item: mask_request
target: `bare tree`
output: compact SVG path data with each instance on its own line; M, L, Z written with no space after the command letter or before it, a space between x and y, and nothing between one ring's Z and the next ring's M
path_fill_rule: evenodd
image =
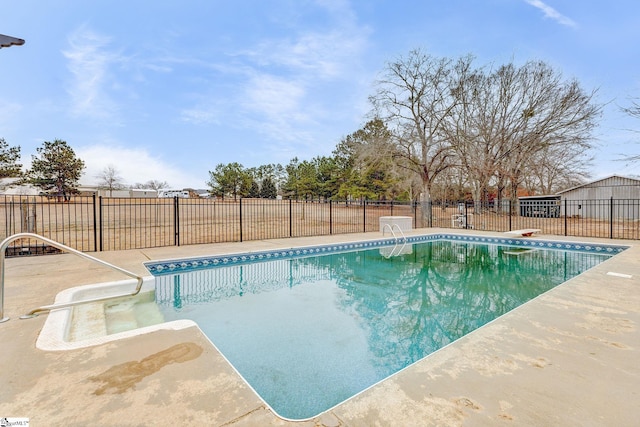
M150 180L143 183L138 183L134 184L133 188L144 189L150 189L158 191L159 190L169 188L169 184L165 181L154 180Z
M436 177L451 165L450 159L453 154L450 143L443 129L452 109L458 101L452 87L454 80L452 76L455 71L455 62L447 58L437 58L414 49L409 55L387 65L384 75L377 83L377 91L370 99L375 111L375 115L385 121L395 136L396 148L393 154L399 165L411 171L419 176L422 184L421 198L424 218L428 219L431 188ZM471 58L462 58L460 62L471 61Z
M633 100L631 107L622 108L622 111L631 116L635 118L640 119L640 104L637 100ZM625 156L620 160L631 162L636 162L640 161L640 154L631 155ZM634 130L636 129L630 131L637 133L640 133L640 130Z
M503 191L508 187L511 200L517 200L517 191L529 171L533 168L543 166L536 163L545 159L544 153L564 154L582 152L586 152L591 146L591 133L602 108L592 102L595 92L585 93L575 80L563 81L561 75L542 61L533 61L518 67L511 63L489 72L484 70L468 70L464 73L458 73L461 79L455 89L461 101L456 105L448 133L460 161L469 175L474 191L474 200L478 205L491 182L496 186L499 200ZM580 168L570 168L576 172Z
M557 153L561 150L571 150L588 151L591 147L592 137L591 133L601 112L601 107L593 102L596 91L584 92L576 80L563 81L561 75L544 62L538 61L528 63L516 70L512 63L505 67L515 69L516 97L512 116L515 120L505 126L504 133L510 136L510 144L504 146L505 150L501 155L500 165L509 180L511 201L517 200L517 190L527 166L529 166L535 154L549 148Z
M566 145L558 145L545 147L533 156L527 167L524 171L524 177L523 181L528 184L528 190L547 195L554 194L558 191L576 186L585 182L590 176L589 171L593 158L585 151L580 146Z
M465 175L471 188L476 210L480 209L481 203L488 193L490 182L495 179L497 170L496 166L502 140L497 130L501 115L499 110L501 103L501 93L495 91L495 84L482 68L478 69L471 67L471 62L461 64L456 75L457 81L454 87L454 93L458 100L452 112L445 128L446 133L456 154L457 172Z
M116 168L112 165L107 165L102 171L102 172L95 176L98 180L98 189L104 189L109 191L109 197L112 197L112 190L120 190L125 187L123 183L122 178Z

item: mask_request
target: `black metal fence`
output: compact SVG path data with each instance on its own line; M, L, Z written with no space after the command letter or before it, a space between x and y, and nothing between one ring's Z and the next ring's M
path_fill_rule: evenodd
M74 197L66 201L37 196L1 196L0 203L0 235L2 239L20 232L36 233L82 251L101 251L135 249L154 247L339 234L378 231L380 216L410 216L415 228L434 227L505 231L527 228L540 229L542 234L625 239L640 239L640 200L567 200L521 201L518 205L507 201L478 205L467 202L440 202L421 206L417 203L358 201L311 201L251 199L227 200L168 198L130 198ZM18 241L8 248L7 256L26 255L55 252L52 248L30 241Z
M358 202L275 200L258 199L222 200L183 198L130 198L76 197L63 201L37 196L3 196L0 200L0 232L3 239L15 233L26 232L36 233L82 251L107 251L169 246L336 234L373 231L379 229L379 216L412 216L415 225L423 226L416 205L409 203L356 201ZM18 241L9 248L8 255L30 255L56 250L38 246L35 242Z
M428 226L450 228L467 228L500 232L523 229L538 229L544 234L583 237L595 237L615 239L640 239L640 199L615 199L611 198L598 200L524 200L514 203L509 200L477 205L469 202L453 203L434 203L431 207L431 218Z

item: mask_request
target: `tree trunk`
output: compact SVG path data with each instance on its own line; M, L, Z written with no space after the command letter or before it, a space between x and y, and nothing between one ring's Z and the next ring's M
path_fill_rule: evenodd
M427 181L423 181L422 186L422 191L420 195L420 204L423 221L423 226L427 227L431 226L432 222L431 200L430 191L430 186Z

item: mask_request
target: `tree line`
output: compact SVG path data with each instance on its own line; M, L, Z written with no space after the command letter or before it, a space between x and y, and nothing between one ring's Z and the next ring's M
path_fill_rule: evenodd
M214 170L209 172L210 178L207 183L211 195L218 197L250 197L275 198L279 195L285 198L304 199L392 199L409 200L411 197L394 174L392 163L382 158L374 162L363 163L360 158L362 148L370 141L380 138L388 138L390 133L381 120L375 119L370 121L361 129L343 139L336 147L330 156L317 156L310 160L301 160L295 157L285 166L278 164L271 164L247 168L237 162L217 165Z
M529 61L522 65L513 64L477 66L472 55L454 59L436 57L414 49L407 55L387 64L370 97L370 119L361 129L343 138L330 156L320 156L308 161L295 158L285 167L269 165L270 180L275 181L282 195L291 197L400 199L429 201L433 199L460 199L468 195L478 204L490 197L516 199L520 190L548 194L581 182L588 174L591 159L587 153L592 146L592 132L601 114L601 106L595 102L596 91L586 92L575 79L564 79L561 74L543 61ZM211 172L209 184L212 193L247 197L254 180L257 188L265 175L261 168L244 169L235 162L233 166L220 164ZM244 181L230 181L229 175L245 173Z
M78 194L79 181L85 168L85 162L78 157L65 140L56 139L52 142L44 141L41 147L36 148L37 154L32 156L31 167L25 171L21 170L23 166L20 162L20 146L10 146L4 138L0 138L0 178L15 178L13 184L29 184L40 189L43 194L56 196L67 201L71 195ZM108 166L96 177L99 181L98 187L110 191L126 188L116 168L112 165ZM133 188L147 188L157 190L169 187L165 181L150 180L145 183L136 183Z
M57 139L52 142L45 141L42 146L37 148L37 155L33 155L30 169L23 172L20 160L20 146L10 146L4 139L0 137L0 178L19 178L16 183L21 184L28 183L40 188L42 192L55 195L66 200L77 191L79 180L85 167L84 162L76 156L75 152L65 141Z

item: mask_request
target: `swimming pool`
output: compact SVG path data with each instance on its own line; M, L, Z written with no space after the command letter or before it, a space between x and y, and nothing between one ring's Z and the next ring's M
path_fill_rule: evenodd
M150 263L146 267L156 276L156 300L167 320L186 318L195 321L221 352L274 411L284 418L303 419L315 416L514 308L619 252L625 248L604 245L590 246L530 240L441 236L422 239L390 250L389 241L366 242L350 244Z

